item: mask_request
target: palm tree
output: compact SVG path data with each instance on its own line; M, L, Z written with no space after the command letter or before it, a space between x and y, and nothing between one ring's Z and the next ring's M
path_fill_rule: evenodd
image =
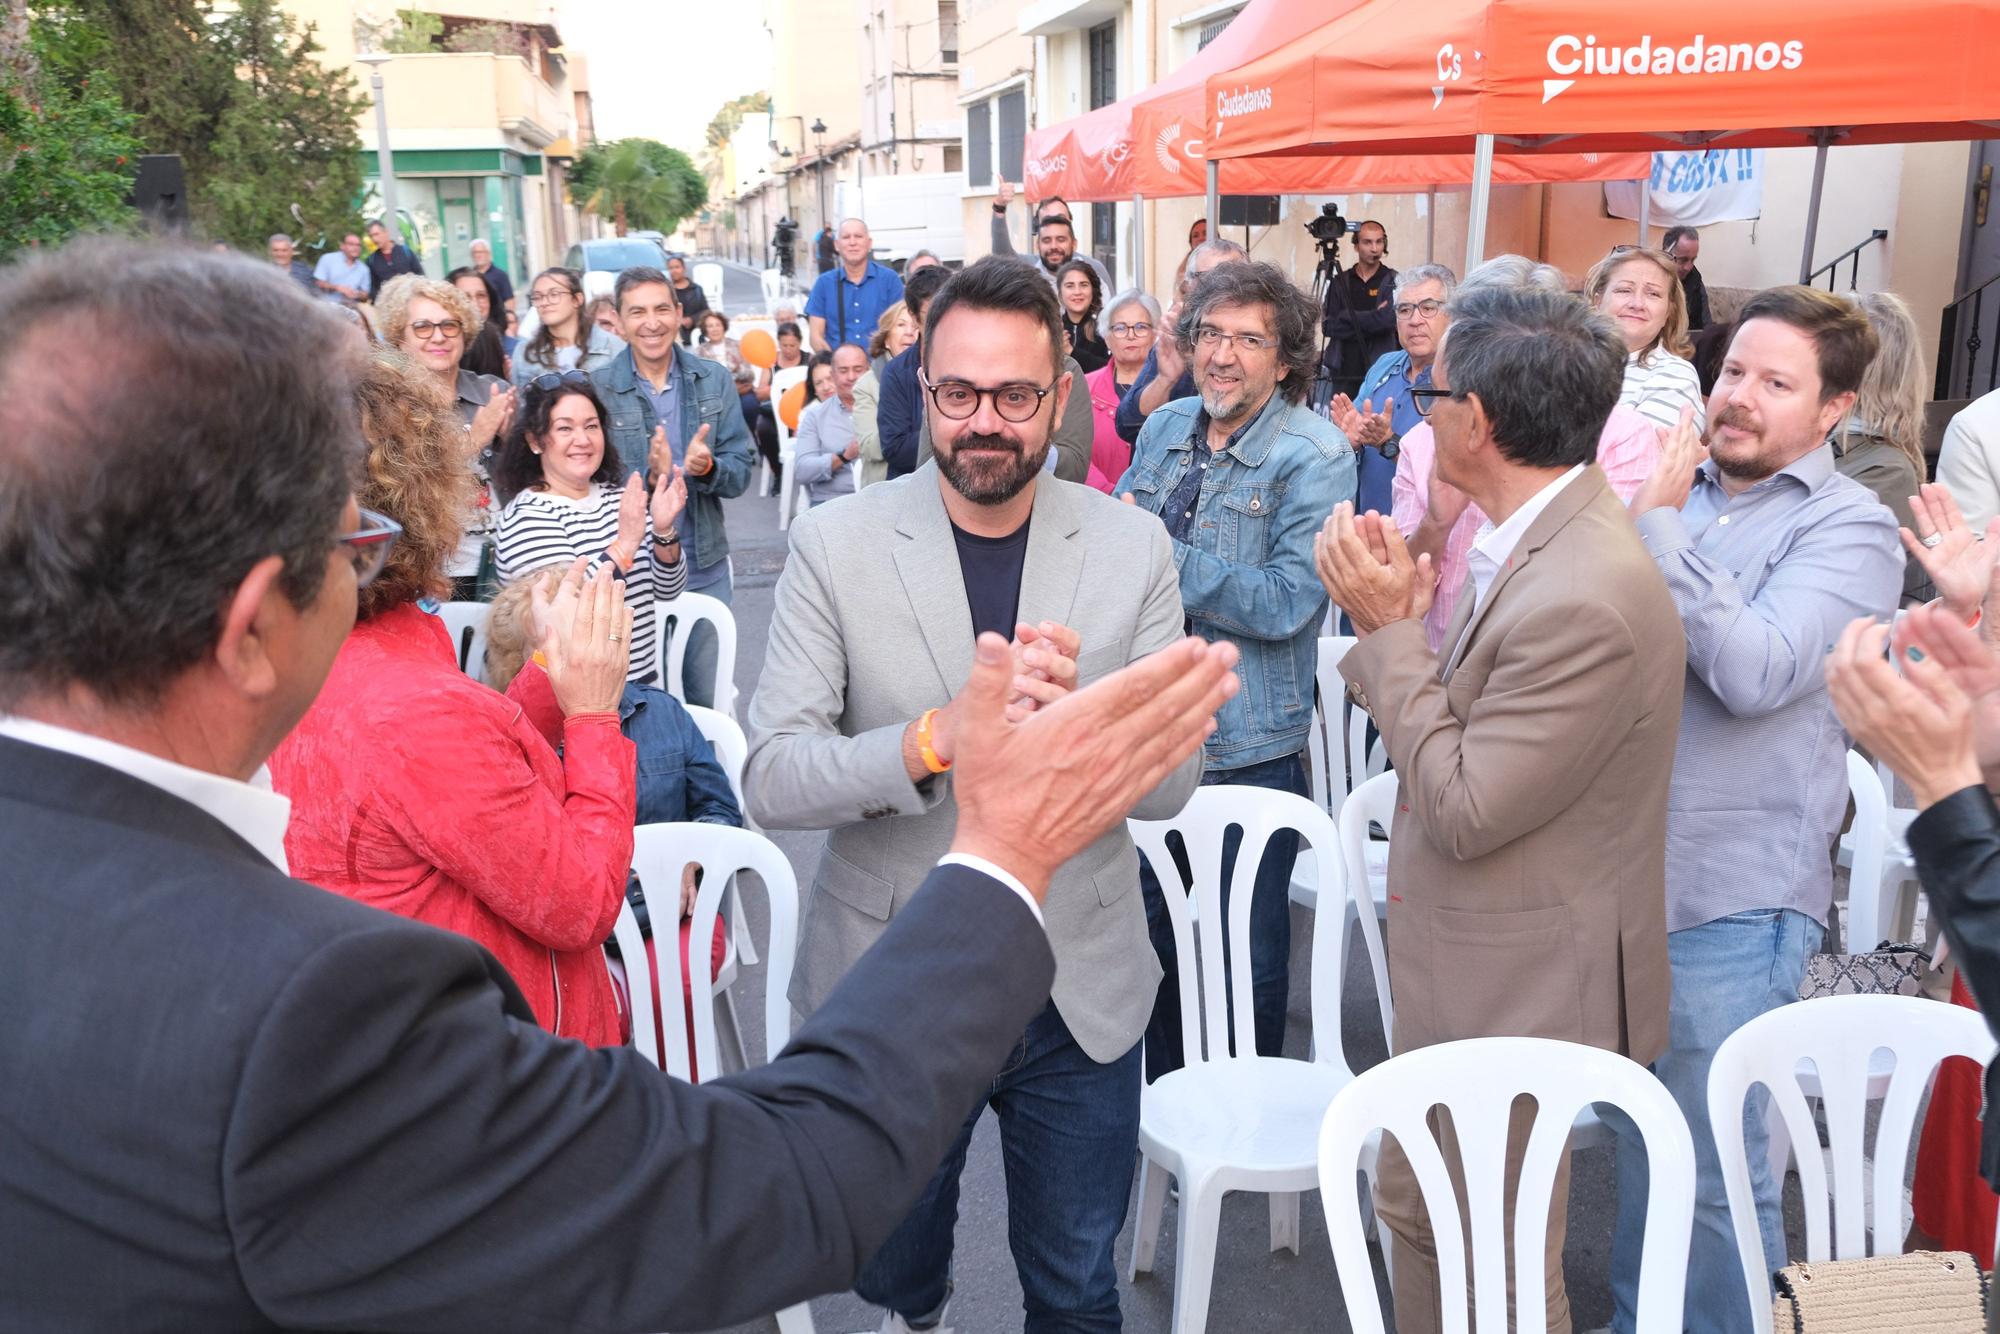
M613 144L605 159L593 192L585 203L587 207L601 216L612 218L617 236L627 235L628 219L651 221L675 213L677 186L655 170L643 142L632 140Z

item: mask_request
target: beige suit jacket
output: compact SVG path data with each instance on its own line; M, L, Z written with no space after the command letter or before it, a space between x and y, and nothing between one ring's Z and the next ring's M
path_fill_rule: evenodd
M1340 664L1352 696L1373 715L1402 782L1390 853L1388 941L1397 1051L1479 1036L1539 1036L1586 1043L1650 1062L1667 1044L1669 995L1664 886L1667 803L1681 704L1686 655L1681 623L1663 579L1601 471L1593 464L1561 490L1528 529L1475 613L1469 590L1447 638L1444 663L1429 650L1421 621L1399 621L1366 637Z

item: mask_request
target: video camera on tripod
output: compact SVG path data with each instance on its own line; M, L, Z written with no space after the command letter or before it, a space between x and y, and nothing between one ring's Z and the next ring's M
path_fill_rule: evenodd
M1303 224L1319 250L1320 257L1313 279L1314 302L1324 310L1329 292L1336 296L1342 307L1346 307L1345 295L1336 281L1343 268L1338 257L1340 237L1359 230L1359 224L1351 224L1342 216L1338 203L1322 204L1320 213ZM1321 363L1311 395L1311 403L1316 410L1324 413L1334 391L1325 360L1323 342Z

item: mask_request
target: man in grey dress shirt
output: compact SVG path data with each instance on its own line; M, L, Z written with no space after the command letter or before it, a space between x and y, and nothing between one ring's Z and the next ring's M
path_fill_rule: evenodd
M1629 507L1680 611L1687 642L1686 688L1667 817L1667 918L1672 985L1669 1048L1654 1067L1691 1123L1697 1155L1697 1195L1684 1327L1695 1334L1748 1329L1750 1317L1717 1157L1716 1134L1745 1134L1768 1267L1785 1264L1778 1182L1768 1172L1761 1092L1753 1097L1743 1127L1710 1127L1705 1096L1710 1065L1719 1044L1749 1019L1796 998L1806 958L1820 947L1832 896L1832 848L1846 809L1845 735L1825 689L1823 661L1844 626L1856 617L1889 615L1897 607L1904 566L1894 517L1867 489L1837 474L1827 433L1848 409L1877 348L1869 323L1852 304L1823 291L1794 285L1765 291L1746 304L1709 404L1706 449L1685 418ZM1614 1331L1632 1331L1646 1190L1644 1151L1627 1133L1619 1148L1619 1220L1613 1243Z
M806 489L814 506L858 490L851 469L860 451L854 420L854 387L869 370L867 352L856 344L842 344L832 352L833 393L807 406L800 418L795 450L795 477Z

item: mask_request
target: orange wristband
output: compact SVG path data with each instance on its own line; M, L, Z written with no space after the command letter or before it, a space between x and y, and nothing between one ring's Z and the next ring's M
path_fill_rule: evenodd
M926 711L918 720L916 738L920 757L928 770L933 774L941 774L951 769L951 762L940 759L933 746L933 720L940 710L934 707Z

